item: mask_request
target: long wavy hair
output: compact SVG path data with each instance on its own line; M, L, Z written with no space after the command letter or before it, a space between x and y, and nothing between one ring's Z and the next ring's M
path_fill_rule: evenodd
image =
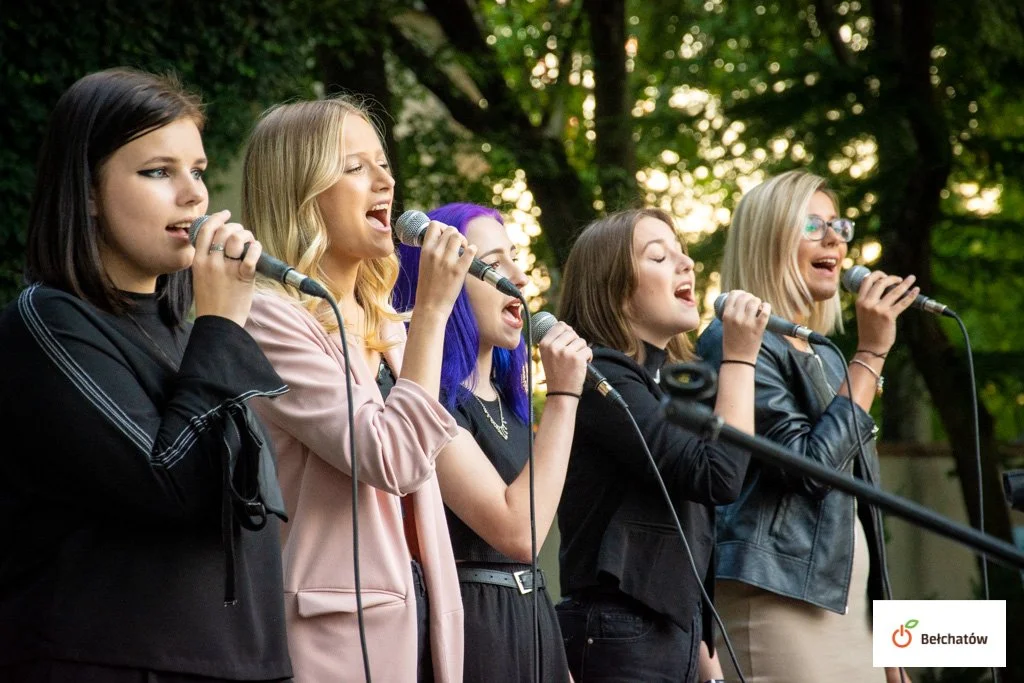
M263 114L253 130L246 149L242 190L243 222L263 245L264 250L317 279L338 299L339 292L321 266L330 247L330 239L317 197L341 179L345 168L343 137L345 122L351 115L363 118L380 134L380 129L362 104L345 95L326 99L277 105ZM368 348L382 352L397 343L382 336L384 321L402 320L390 305L390 296L398 274L398 263L394 253L385 257L365 259L360 263L356 278L355 295L366 314L365 342ZM328 332L338 329L335 317L321 300L285 287L277 281L260 276L257 286L296 300L316 317Z
M479 329L464 286L456 300L445 329L444 352L441 375L441 402L450 410L471 399L471 393L481 379L477 376L476 365L480 346ZM524 424L529 421L529 402L523 377L526 358L525 341L521 340L516 350L494 347L492 354L492 381L500 395ZM410 311L415 305L417 280L419 275L419 249L399 244L398 249L400 272L394 292L394 305L398 311ZM470 203L449 203L428 213L431 219L454 227L464 236L469 222L480 217L492 218L503 225L503 218L496 210Z
M742 289L772 303L773 312L785 318L804 321L804 325L826 336L836 330L842 331L842 316L839 291L827 301L815 302L800 270L798 251L808 214L808 206L815 193L822 192L830 198L838 212L839 200L824 178L802 170L793 170L768 179L747 192L738 203L727 234L721 271L722 290Z
M633 240L636 225L644 217L656 218L675 230L670 214L655 208L621 210L592 222L579 234L572 247L563 271L559 318L571 326L581 336L591 342L621 351L641 364L645 356L643 342L631 327L627 304L637 287L637 266L634 259ZM688 333L679 333L669 341L666 349L669 361L691 360L694 356ZM685 254L685 243L680 242Z

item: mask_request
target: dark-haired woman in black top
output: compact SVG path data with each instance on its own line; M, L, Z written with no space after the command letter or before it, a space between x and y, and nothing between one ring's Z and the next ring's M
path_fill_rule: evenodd
M28 234L27 287L0 317L0 424L9 444L0 457L0 682L105 682L233 680L282 681L292 676L284 632L278 524L284 513L272 458L260 425L245 405L250 397L276 395L287 390L242 326L250 305L259 244L224 211L209 218L192 246L187 229L207 208L199 103L171 80L119 68L83 77L57 103L42 150ZM196 323L185 321L194 293Z

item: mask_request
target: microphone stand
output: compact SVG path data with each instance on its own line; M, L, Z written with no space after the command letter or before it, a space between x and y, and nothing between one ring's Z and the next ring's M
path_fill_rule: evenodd
M666 420L695 432L710 440L721 440L748 450L753 457L785 470L799 473L817 480L919 526L971 548L981 554L1012 568L1024 569L1024 552L996 537L955 522L913 502L870 485L850 475L826 467L795 454L791 451L765 438L748 434L728 425L708 407L699 402L699 396L714 379L705 376L697 378L704 383L695 389L673 377L673 369L667 368L663 372L662 386L666 392L660 406ZM676 367L676 371L699 376L708 371L696 368L691 363Z

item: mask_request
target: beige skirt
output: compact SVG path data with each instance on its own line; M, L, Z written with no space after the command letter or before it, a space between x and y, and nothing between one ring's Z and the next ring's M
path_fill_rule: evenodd
M716 583L715 603L725 625L748 683L819 683L826 681L849 683L885 683L885 669L872 667L872 644L867 595L869 556L866 538L859 519L855 518L855 547L847 614L839 615L804 602L775 594L738 581L720 580ZM726 680L739 680L720 633L716 645Z

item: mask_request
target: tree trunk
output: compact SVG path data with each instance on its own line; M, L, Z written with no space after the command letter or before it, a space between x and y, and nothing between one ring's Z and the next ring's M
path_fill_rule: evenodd
M505 148L526 174L528 185L541 212L540 221L544 236L559 266L565 262L575 233L596 215L592 192L569 161L560 130L552 131L531 123L516 94L508 87L495 54L486 42L470 6L465 0L426 0L427 9L441 27L449 43L445 48L457 51L459 59L486 102L486 109L468 98L438 66L438 54L429 54L401 35L400 31L392 31L394 49L402 62L415 73L419 82L433 92L448 109L453 119L480 137Z
M876 40L882 61L890 68L878 71L899 74L891 82L882 84L879 106L901 124L879 130L879 173L890 188L877 208L882 218L883 257L881 266L886 272L916 275L923 292L931 292L931 228L940 217L940 192L947 186L951 167L950 131L930 80L931 47L934 43L935 10L930 0L875 0ZM973 526L979 527L978 483L969 376L963 353L951 344L935 316L914 309L900 316L898 340L909 347L914 364L922 376L949 439L969 516ZM979 403L979 426L984 494L985 532L1011 541L1009 512L1002 496L993 421L987 410ZM1007 633L1020 627L1022 590L1018 572L991 563L992 598L1009 599ZM1009 671L1020 670L1020 653L1008 652Z
M636 178L635 144L632 138L633 124L629 99L629 79L626 67L626 0L584 0L584 8L588 19L595 80L595 131L597 135L594 161L598 181L606 207L610 210L634 206L640 198Z

